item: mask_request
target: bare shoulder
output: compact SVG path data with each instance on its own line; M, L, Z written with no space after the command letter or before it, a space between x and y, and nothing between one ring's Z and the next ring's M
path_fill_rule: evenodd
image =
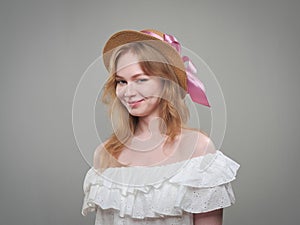
M93 167L97 169L100 168L100 160L104 150L104 147L108 140L107 140L98 146L97 147L94 152L93 159Z
M194 152L193 151L192 157L196 157L204 155L210 153L214 153L216 152L216 148L215 145L210 137L203 132L199 130L193 129L185 129L184 131L187 136L193 137L193 140L196 140Z

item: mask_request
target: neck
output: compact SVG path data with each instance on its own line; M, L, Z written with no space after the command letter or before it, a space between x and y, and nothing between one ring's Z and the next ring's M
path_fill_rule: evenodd
M164 142L166 138L166 135L162 134L160 130L161 123L163 123L162 119L159 117L152 117L151 119L147 118L147 119L143 118L143 119L139 118L138 126L135 133L133 138L131 141L130 148L140 151L146 152L151 151L160 147Z
M150 138L154 135L160 134L161 135L160 127L161 123L163 123L162 119L160 117L142 118L140 116L135 134L135 138L136 137L140 139L146 139Z

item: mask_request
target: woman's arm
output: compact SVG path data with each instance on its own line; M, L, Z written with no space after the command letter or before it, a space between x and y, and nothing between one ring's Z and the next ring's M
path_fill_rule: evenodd
M201 213L193 214L194 225L222 225L223 212L223 208L212 211L203 213Z

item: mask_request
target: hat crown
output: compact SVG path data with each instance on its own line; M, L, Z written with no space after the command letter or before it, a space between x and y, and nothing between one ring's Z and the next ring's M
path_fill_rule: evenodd
M151 29L146 29L139 31L147 34L147 32L153 33L161 37L162 40L164 37L164 33L161 32L157 30Z

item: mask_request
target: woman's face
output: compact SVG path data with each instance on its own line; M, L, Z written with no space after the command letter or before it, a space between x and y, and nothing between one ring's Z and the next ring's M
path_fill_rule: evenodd
M163 87L163 83L161 78L157 76L151 76L151 74L145 74L142 69L138 62L139 61L136 55L130 52L127 52L119 58L117 63L116 74L116 94L122 103L127 109L131 115L140 117L159 116L159 107L160 99Z

